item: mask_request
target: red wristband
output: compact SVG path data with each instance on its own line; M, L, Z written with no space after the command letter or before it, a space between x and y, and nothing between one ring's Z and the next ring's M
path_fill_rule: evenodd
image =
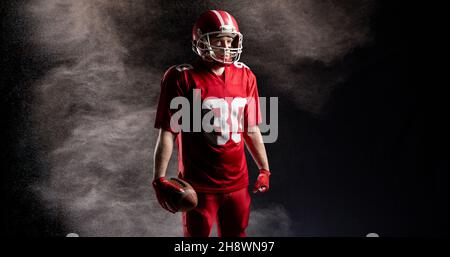
M264 169L260 169L259 172L267 175L268 176L272 175L271 174L269 170Z
M160 177L155 179L154 179L152 183L154 184L158 184L167 179L164 177Z

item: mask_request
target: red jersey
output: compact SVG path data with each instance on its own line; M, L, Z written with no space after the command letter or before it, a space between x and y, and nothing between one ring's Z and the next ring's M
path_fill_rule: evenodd
M200 124L191 124L190 132L182 131L177 136L179 173L179 177L190 183L196 191L212 193L217 192L224 193L241 189L248 186L248 172L244 149L245 142L242 134L249 127L259 124L261 119L256 78L252 71L245 64L237 62L225 67L224 76L217 76L199 59L194 65L185 64L171 67L165 73L161 82L161 92L156 117L155 128L162 128L173 133L178 133L170 125L171 117L180 109L170 109L170 103L175 97L182 96L186 97L190 104L190 120L194 117L195 100L201 101L201 115L202 121L209 112L209 116L205 119L214 129L208 130ZM200 131L193 129L194 126L201 127Z

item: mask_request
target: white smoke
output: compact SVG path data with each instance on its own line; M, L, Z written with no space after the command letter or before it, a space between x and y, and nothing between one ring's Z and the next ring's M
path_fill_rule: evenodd
M282 237L291 236L295 234L292 228L293 223L288 213L290 213L284 207L278 204L272 204L270 208L260 208L253 211L250 215L249 227L247 233L248 236L269 237Z
M334 89L347 78L351 71L341 63L342 58L356 48L369 44L372 40L372 35L370 29L370 23L375 4L373 0L351 1L283 0L273 1L243 1L238 5L233 2L224 3L226 9L237 16L244 34L244 55L243 60L260 71L260 75L264 75L270 79L271 84L262 86L273 87L285 93L297 108L318 116L326 111L324 107Z
M53 55L61 64L50 70L36 86L35 123L48 150L47 157L50 170L48 180L37 187L47 203L63 208L66 218L67 226L82 236L166 236L181 235L180 217L164 212L155 200L151 187L152 154L156 136L153 127L154 108L155 102L150 101L159 93L159 82L163 71L127 65L124 60L127 52L112 24L111 18L105 12L106 7L115 7L107 1L71 1L55 0L35 2L28 6L36 21L36 30L33 39L42 47L42 51ZM171 170L175 170L172 161Z

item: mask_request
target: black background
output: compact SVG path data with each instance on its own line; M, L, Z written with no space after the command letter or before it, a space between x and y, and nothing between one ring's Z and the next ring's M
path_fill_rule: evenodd
M337 89L328 105L329 112L319 119L291 108L288 97L280 95L280 135L277 143L267 145L273 171L282 170L292 175L279 178L273 176L271 187L272 193L256 200L255 205L264 206L266 202L283 201L289 208L293 221L293 230L309 235L309 229L320 227L318 236L362 236L370 232L376 232L383 236L448 236L448 7L446 1L419 3L395 1L381 1L372 24L376 39L375 45L353 51L343 59L356 69L347 81ZM30 111L30 100L29 87L46 69L46 63L41 60L30 58L33 46L20 39L25 36L25 26L15 11L15 4L2 2L2 63L1 67L2 135L1 148L2 196L2 235L29 236L64 236L65 230L58 214L50 214L29 190L29 182L42 178L39 163L30 151L22 151L31 144L24 136L28 127L27 115ZM315 217L316 224L302 224L303 217ZM301 172L313 166L317 169L316 173ZM293 137L293 130L299 137ZM270 95L269 91L260 95Z

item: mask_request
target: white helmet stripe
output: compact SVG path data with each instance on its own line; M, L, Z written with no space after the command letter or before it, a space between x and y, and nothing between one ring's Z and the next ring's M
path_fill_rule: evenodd
M230 15L228 12L224 12L227 14L228 20L229 21L228 25L232 25L234 27L231 16Z
M212 10L212 11L218 18L221 24L221 26L224 26L224 22L222 17L219 12L215 11L217 10Z

